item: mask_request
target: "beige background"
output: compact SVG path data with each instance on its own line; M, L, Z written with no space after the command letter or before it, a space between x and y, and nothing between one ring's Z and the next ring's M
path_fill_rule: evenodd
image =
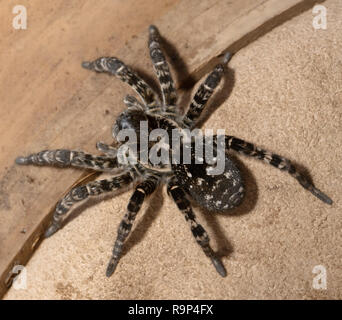
M236 54L230 64L230 70L221 93L215 97L205 128L225 128L227 133L247 140L291 159L307 169L316 185L335 201L331 207L316 199L288 175L253 159L238 157L238 163L246 180L247 192L243 205L229 214L211 215L196 208L196 213L211 236L213 247L221 252L229 276L223 279L217 275L214 269L195 242L182 216L163 190L159 190L142 208L126 246L126 253L122 258L115 274L110 278L105 278L105 269L110 255L118 224L125 211L130 192L85 208L81 214L50 239L45 240L27 265L28 289L19 291L12 288L5 297L9 299L181 299L294 298L298 299L341 298L342 284L341 260L342 256L341 188L342 94L342 24L341 20L342 6L340 0L329 0L324 3L328 11L328 30L315 30L312 26L313 13L308 11L278 27ZM312 270L315 265L323 265L327 270L327 290L313 290L312 285L313 275ZM217 110L212 107L224 101ZM67 170L59 172L68 175Z

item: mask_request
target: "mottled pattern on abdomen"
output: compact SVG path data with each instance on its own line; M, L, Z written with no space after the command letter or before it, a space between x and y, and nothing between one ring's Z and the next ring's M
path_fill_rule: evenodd
M238 206L242 201L244 194L244 188L242 179L239 171L235 164L225 155L225 169L223 173L218 175L209 175L211 165L204 163L205 164L174 165L174 171L179 183L190 195L199 205L211 211L224 211Z

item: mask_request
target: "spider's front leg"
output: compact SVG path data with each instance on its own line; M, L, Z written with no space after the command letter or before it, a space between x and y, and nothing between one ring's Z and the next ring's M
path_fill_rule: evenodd
M209 243L210 239L207 233L202 226L202 225L197 222L194 212L192 210L191 205L189 201L186 197L186 195L182 188L180 187L175 179L171 179L168 184L167 190L169 195L172 197L179 209L183 214L186 220L189 224L193 235L198 243L201 247L206 255L206 256L210 258L216 270L222 277L226 277L227 273L225 268L221 261L215 254Z
M139 95L144 102L148 108L155 108L158 103L158 97L149 85L142 79L132 70L121 61L114 57L101 57L91 62L86 61L82 63L82 67L86 69L92 70L100 73L105 72L115 76L122 81L129 84Z
M48 237L52 235L58 230L60 229L63 216L67 214L73 205L76 203L84 200L91 196L97 196L103 193L112 192L128 186L134 181L135 177L133 171L129 171L118 176L108 179L93 181L82 186L78 186L73 188L59 201L57 205L53 216L52 223L46 232L44 237Z
M232 149L236 151L244 154L248 156L255 157L260 160L262 160L271 165L281 170L286 171L292 176L306 189L322 201L330 205L334 202L326 195L312 184L306 177L299 173L289 160L285 158L271 152L262 149L257 147L251 143L247 142L235 137L231 136L225 136L225 145L227 150Z
M220 82L225 70L225 65L230 61L231 55L228 51L224 56L222 63L217 65L214 69L207 77L204 82L200 85L191 102L187 112L183 117L183 121L186 126L193 129L202 112L207 102L213 94L216 88Z
M127 211L124 217L119 226L118 231L117 237L114 246L112 256L110 259L106 272L106 276L110 277L114 272L121 256L123 245L131 230L132 226L137 214L141 207L146 197L154 192L158 185L159 181L159 177L151 175L142 182L136 186L135 190L130 199L127 207Z
M157 76L161 88L163 99L163 110L171 115L171 116L177 114L179 110L177 108L177 95L173 80L170 72L168 64L160 46L160 37L158 29L152 24L149 28L149 40L148 44L151 58L155 72Z
M96 144L96 148L101 152L112 158L117 158L118 149L116 148L106 144L102 142L97 142Z
M116 157L96 156L79 151L75 151L62 149L55 150L46 150L24 157L23 156L19 157L15 160L17 164L22 165L28 165L32 164L41 166L48 165L63 167L73 167L86 169L90 169L98 171L111 171L115 169L122 169L121 165Z

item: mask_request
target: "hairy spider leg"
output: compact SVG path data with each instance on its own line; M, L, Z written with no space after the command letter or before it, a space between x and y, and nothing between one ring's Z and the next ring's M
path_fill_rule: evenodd
M114 57L101 57L91 62L86 61L82 63L82 67L86 69L91 70L98 72L106 72L110 74L115 76L122 81L129 84L139 95L147 107L152 109L158 106L158 97L151 87L132 70L121 61Z
M262 160L271 165L279 169L287 172L299 182L303 187L309 191L315 196L322 201L330 205L334 202L331 199L311 183L309 181L307 178L297 171L295 167L291 164L290 160L287 159L269 151L267 151L257 147L251 143L242 140L233 136L226 136L225 141L226 149L232 149L243 154L248 156L255 157L260 160Z
M196 125L196 123L200 116L207 102L213 94L221 79L224 73L225 69L224 65L227 64L231 56L229 52L224 55L222 64L218 64L199 87L192 100L186 114L184 115L183 120L184 123L187 127L192 128Z
M112 158L115 157L116 159L117 155L118 149L112 146L106 144L102 142L97 142L96 144L96 148L101 152Z
M119 226L116 239L113 250L106 272L106 276L109 277L113 274L121 257L123 245L131 230L132 226L137 214L141 207L146 197L151 194L155 191L158 185L160 180L158 176L150 175L142 182L136 186L135 190L130 199L127 207L127 211L125 215Z
M98 156L93 155L89 154L79 151L75 151L63 149L58 149L54 150L46 150L24 157L23 156L19 157L15 160L17 164L22 165L29 165L31 164L43 166L46 165L53 165L61 167L74 167L86 169L91 169L97 171L111 171L111 172L115 169L122 170L123 168L116 157Z
M179 115L178 114L179 111L177 107L177 94L175 89L174 82L172 78L168 64L162 51L160 45L160 35L157 28L153 24L149 28L149 40L148 44L150 52L150 54L154 69L158 79L162 93L163 101L163 111L171 116Z
M49 237L59 230L61 226L62 219L67 213L75 203L82 201L86 199L91 196L98 196L104 193L116 191L123 188L123 187L127 187L134 182L135 178L133 171L128 171L112 178L95 181L90 182L82 186L77 186L73 188L59 201L57 205L53 216L52 223L49 227L45 234L45 237Z
M202 225L197 222L196 217L192 209L189 201L186 197L186 195L182 188L179 186L175 179L171 179L168 184L167 188L168 194L172 197L180 211L184 214L185 220L189 223L192 233L196 240L203 250L206 256L210 258L216 270L222 277L226 277L227 273L225 268L221 261L215 254L209 243L210 239L207 233L202 226Z
M128 109L138 109L142 110L146 109L135 97L130 95L126 95L123 101L126 105ZM153 110L149 109L147 110L151 111ZM160 107L156 108L159 109L159 108Z

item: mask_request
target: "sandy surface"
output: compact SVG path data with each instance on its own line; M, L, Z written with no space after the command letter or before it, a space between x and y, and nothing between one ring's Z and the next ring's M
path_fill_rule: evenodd
M27 265L27 290L10 289L6 299L252 299L257 298L294 299L342 298L341 246L342 240L341 203L342 119L342 24L341 20L342 6L340 0L329 0L324 3L327 8L328 30L315 30L312 26L313 13L309 11L285 23L236 54L231 61L229 73L220 93L214 99L205 128L224 128L227 133L244 139L288 158L307 169L316 185L335 201L331 207L315 198L288 175L257 160L238 156L237 161L246 182L247 192L243 205L227 214L213 215L196 208L196 213L211 236L213 247L221 252L228 274L226 278L219 277L194 240L184 219L162 188L142 208L132 233L126 244L126 250L114 275L110 278L105 278L105 271L120 220L125 210L131 192L86 207L82 213L51 238L44 241ZM327 272L327 290L313 289L313 267L323 265ZM219 108L213 108L223 100Z

